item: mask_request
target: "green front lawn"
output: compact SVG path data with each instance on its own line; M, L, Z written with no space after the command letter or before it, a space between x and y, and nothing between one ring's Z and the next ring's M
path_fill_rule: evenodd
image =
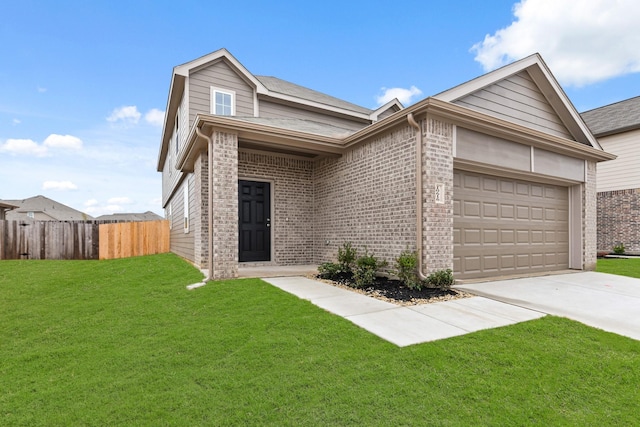
M607 259L599 259L597 262L597 271L599 272L622 275L631 277L640 278L640 258L609 258Z
M0 425L154 425L275 425L280 426L327 425L634 425L640 417L640 342L560 318L552 317L401 349L317 307L255 279L216 282L189 292L184 286L201 280L198 272L180 259L168 254L113 261L1 261L0 275Z

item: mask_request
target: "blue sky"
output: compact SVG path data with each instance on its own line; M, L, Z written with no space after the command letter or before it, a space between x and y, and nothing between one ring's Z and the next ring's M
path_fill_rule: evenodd
M640 95L640 3L636 0L525 0L521 2L502 0L433 2L417 1L332 1L313 2L257 1L228 2L186 1L57 1L0 0L3 18L0 22L0 147L0 199L20 199L41 194L95 216L115 212L138 212L151 210L161 214L161 179L156 167L162 119L173 67L225 46L253 74L275 76L373 109L390 95L401 97L406 105L442 91L535 52L540 52L579 112Z

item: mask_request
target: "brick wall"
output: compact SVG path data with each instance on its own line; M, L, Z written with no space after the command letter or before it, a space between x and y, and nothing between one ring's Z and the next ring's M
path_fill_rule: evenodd
M242 179L268 180L272 183L274 198L272 205L275 214L271 222L273 228L274 252L272 259L276 265L312 264L313 257L313 161L297 157L246 150L240 150L238 157L238 176Z
M194 191L195 199L192 220L194 236L194 246L195 250L194 259L194 263L202 268L207 268L209 247L208 246L208 156L206 151L202 151L196 160L194 167L195 182L194 183Z
M237 277L238 269L238 144L237 135L215 131L213 134L212 187L213 198L211 211L213 222L213 272L209 274L215 279Z
M453 155L452 150L453 142L453 125L429 117L420 123L423 134L423 246L423 272L427 274L436 270L453 268ZM444 188L444 203L440 204L435 202L436 197L435 192L437 184L442 184Z
M415 250L416 203L415 188L415 138L413 129L408 124L396 128L383 135L349 149L341 158L327 158L317 161L314 172L314 242L315 252L314 261L318 263L334 260L338 249L343 243L349 241L362 253L365 246L378 257L386 259L390 262L405 249Z
M631 189L601 192L597 194L597 247L599 251L612 251L613 247L621 243L624 244L626 250L630 252L640 252L640 188L635 189Z

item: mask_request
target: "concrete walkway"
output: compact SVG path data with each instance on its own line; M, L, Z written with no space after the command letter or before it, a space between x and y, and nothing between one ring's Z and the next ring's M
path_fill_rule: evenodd
M595 272L578 272L574 273L530 278L525 278L460 285L455 287L471 293L525 308L572 319L594 327L635 339L640 341L640 279Z
M542 317L544 313L481 297L474 297L444 302L403 307L343 289L318 281L302 277L262 278L267 282L285 291L307 300L330 312L343 317L366 330L400 347L457 336L484 329L509 325Z

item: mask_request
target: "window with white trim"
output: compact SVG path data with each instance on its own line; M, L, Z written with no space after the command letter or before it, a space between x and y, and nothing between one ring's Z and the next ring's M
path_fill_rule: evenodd
M189 187L188 180L184 180L184 189L183 193L184 197L184 233L189 233Z
M228 116L235 116L235 92L226 90L222 90L218 88L211 86L211 114L217 115Z

